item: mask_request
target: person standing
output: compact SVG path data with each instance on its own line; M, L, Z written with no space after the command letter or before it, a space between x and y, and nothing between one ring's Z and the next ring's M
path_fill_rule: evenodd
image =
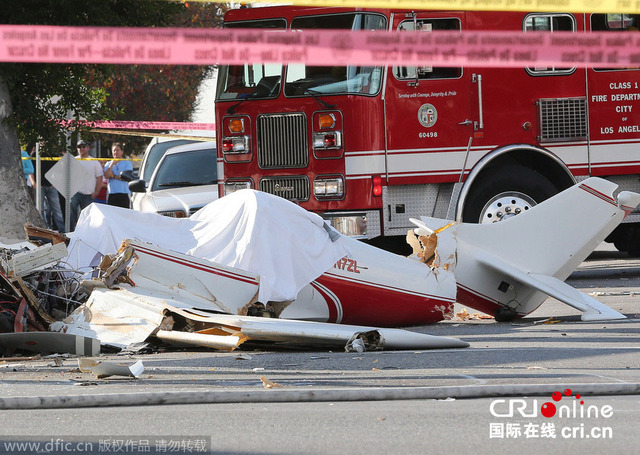
M36 183L34 174L35 172L34 166L29 153L25 150L21 150L21 156L24 176L27 184L30 188L31 191L34 188Z
M127 181L122 181L122 172L128 170L133 170L132 162L122 159L124 151L122 143L113 143L111 148L112 152L113 160L106 163L104 170L104 176L108 179L107 196L107 204L126 208L130 208L130 192Z
M85 170L86 174L79 191L72 197L70 203L71 215L70 219L71 231L74 231L80 212L86 207L91 204L102 188L103 171L101 165L96 161L87 160L90 158L89 153L90 149L88 144L84 140L80 140L77 144L78 155L75 159L79 159L81 164Z

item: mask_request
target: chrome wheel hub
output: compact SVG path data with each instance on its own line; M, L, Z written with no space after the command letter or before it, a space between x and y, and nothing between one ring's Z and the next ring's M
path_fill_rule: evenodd
M481 212L479 222L481 224L487 224L499 222L528 210L537 203L530 197L523 193L517 192L505 192L497 195L487 202Z

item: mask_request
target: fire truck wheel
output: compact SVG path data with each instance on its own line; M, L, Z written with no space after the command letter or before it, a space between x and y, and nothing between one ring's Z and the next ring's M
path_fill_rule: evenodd
M627 252L628 255L632 257L640 257L640 227L635 223L631 224L622 224L616 228L613 244L620 252Z
M517 165L509 165L496 168L487 173L474 183L464 208L463 217L463 222L487 224L501 221L524 211L558 193L558 189L544 176L532 169Z

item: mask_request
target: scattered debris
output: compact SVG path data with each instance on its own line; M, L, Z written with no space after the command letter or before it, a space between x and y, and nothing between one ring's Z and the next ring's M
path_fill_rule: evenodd
M35 271L51 266L67 256L67 250L64 242L51 245L46 245L29 251L18 253L12 256L10 261L4 267L6 273L10 276L17 276L22 277Z
M266 316L246 316L245 311L255 300L260 283L258 277L234 268L209 262L132 240L125 240L117 255L101 263L110 271L116 263L118 274L108 274L110 282L117 283L113 288L95 286L87 302L66 319L52 324L50 329L70 334L98 337L103 344L121 349L133 343L146 341L150 337L178 346L202 346L222 350L233 351L246 342L257 343L261 342L305 346L368 350L393 349L420 349L465 347L469 345L459 340L416 333L405 330L295 320Z
M64 361L63 358L57 357L52 359L54 363L50 364L49 365L49 366L56 367L61 367L64 365Z
M154 335L161 340L173 344L180 346L187 346L191 345L207 347L225 351L233 351L243 342L248 338L242 335L214 335L205 333L158 330Z
M262 381L263 385L264 388L269 389L276 388L280 388L285 387L282 385L274 382L270 380L264 376L260 376L260 380Z
M598 291L594 292L589 292L588 295L596 297L601 296L634 296L640 294L640 291Z
M363 335L358 333L353 335L351 339L349 340L345 346L345 352L365 352L366 348Z
M52 231L25 225L29 242L12 246L0 245L0 344L6 356L18 351L96 356L102 348L115 348L125 354L152 352L154 345L198 346L227 351L258 345L326 348L358 353L386 349L422 349L467 347L465 341L384 327L402 327L440 321L452 314L455 301L507 319L531 313L549 295L583 312L582 320L620 319L625 316L562 282L596 245L640 202L640 195L624 191L615 196L616 184L592 177L505 223L474 225L425 217L410 220L416 227L406 235L414 253L407 259L339 234L317 216L281 198L253 190L237 192L206 206L190 218L178 220L94 203L84 212L71 239ZM137 363L130 367L97 363L98 374L139 375ZM487 314L471 313L465 308L453 316L454 320L492 319ZM503 247L515 241L528 234L528 241L516 250ZM568 207L585 207L569 221L563 217ZM288 241L277 245L264 239L279 238L285 233ZM581 230L570 229L573 223L582 226ZM549 319L541 322L547 324L561 322ZM543 254L548 248L558 254ZM147 229L152 220L156 229Z
M456 321L463 320L461 321L470 320L477 320L490 319L494 319L494 317L483 313L475 312L471 314L466 308L461 308L463 309L458 312L450 319Z
M77 382L74 382L73 385L76 386L95 386L100 385L96 382L92 381L81 381Z
M151 343L145 342L137 342L129 345L122 349L117 355L149 354L154 352L154 347Z
M4 363L18 361L25 361L42 360L43 356L39 355L28 357L21 357L23 356L15 357L0 357L0 363Z
M141 360L129 365L107 362L91 358L78 358L78 366L81 372L94 374L96 378L100 379L112 376L121 376L138 378L144 370L144 366Z
M542 324L554 324L561 323L562 321L558 319L553 318L549 318L543 321L542 320Z

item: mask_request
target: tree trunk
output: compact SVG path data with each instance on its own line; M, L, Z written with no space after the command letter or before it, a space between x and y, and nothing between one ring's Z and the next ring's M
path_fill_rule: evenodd
M0 240L6 243L25 239L24 224L28 222L38 226L44 225L41 217L29 192L23 172L16 129L8 124L5 120L12 112L12 107L7 84L0 77Z

